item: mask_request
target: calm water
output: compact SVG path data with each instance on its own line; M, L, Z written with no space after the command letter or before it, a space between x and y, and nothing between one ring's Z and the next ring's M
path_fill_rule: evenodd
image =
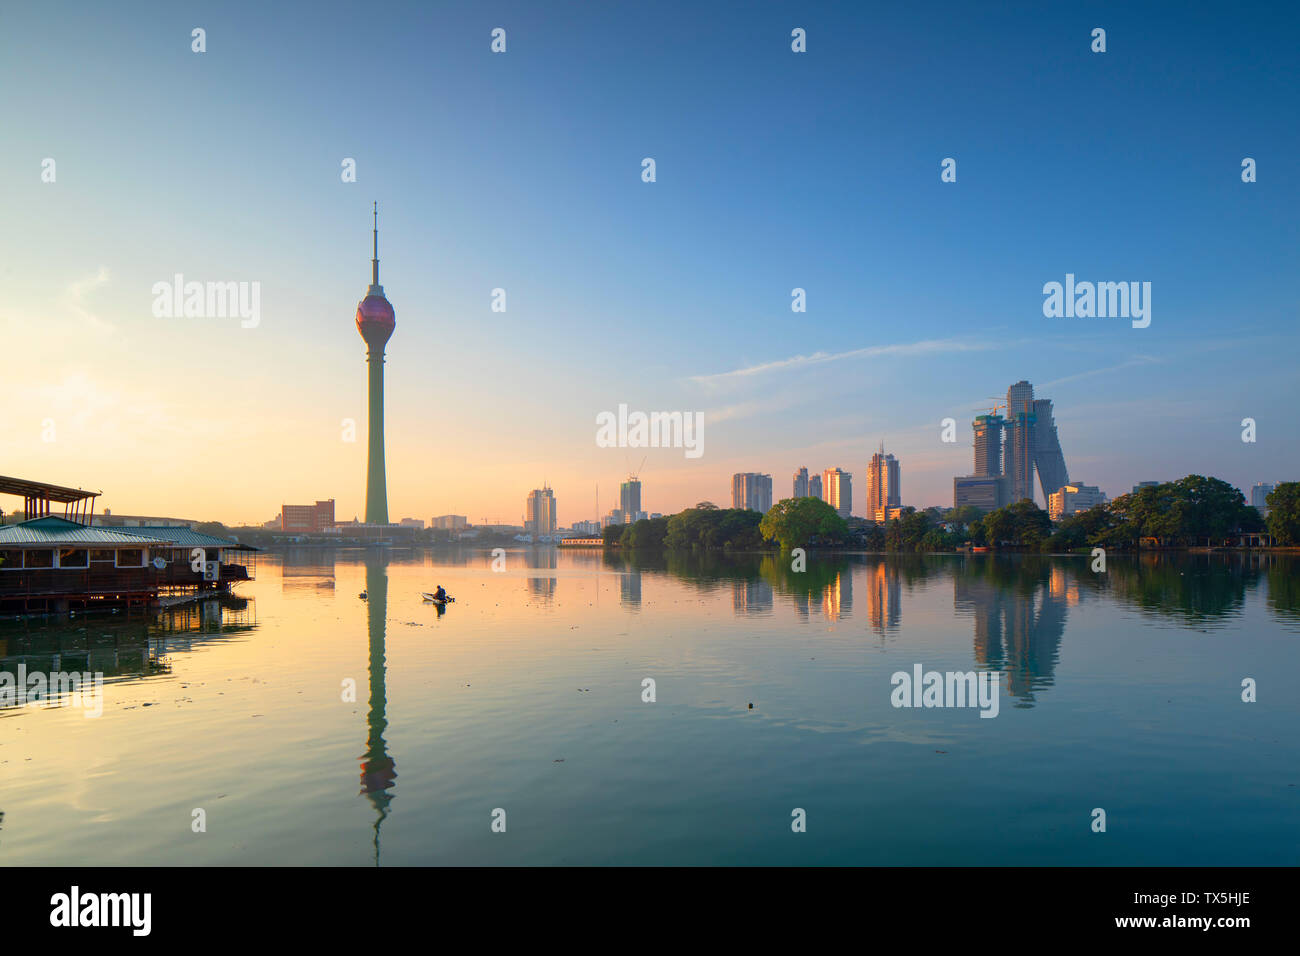
M91 669L107 674L101 718L73 706L0 709L0 864L718 864L1300 864L1300 564L1289 558L1186 557L1110 562L1106 575L1092 575L1084 558L812 556L803 575L773 557L629 559L520 549L495 573L488 553L307 551L263 556L240 601L130 620L98 616L66 624L0 622L0 668ZM894 709L890 676L920 663L928 670L1001 672L999 716L983 720L976 709ZM458 599L442 616L419 597L439 582ZM1240 701L1244 677L1258 680L1258 703ZM1090 831L1094 807L1106 809L1107 833ZM807 811L807 833L791 832L792 809ZM506 833L490 831L494 808L506 810ZM191 832L194 809L206 811L207 832ZM657 701L642 702L642 679L654 679Z

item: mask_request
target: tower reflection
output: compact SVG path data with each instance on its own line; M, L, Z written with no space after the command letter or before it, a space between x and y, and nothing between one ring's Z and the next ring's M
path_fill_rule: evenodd
M379 865L381 824L388 815L397 776L394 758L389 755L384 735L387 726L385 677L386 671L386 653L385 648L388 577L382 554L370 554L366 560L367 620L369 644L369 707L367 717L367 746L360 763L361 794L367 798L376 811L374 833L375 865Z

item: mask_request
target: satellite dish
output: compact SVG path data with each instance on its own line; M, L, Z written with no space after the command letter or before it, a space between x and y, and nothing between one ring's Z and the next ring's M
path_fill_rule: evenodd
M161 570L165 568L167 563L162 557L155 557L151 562L156 569Z

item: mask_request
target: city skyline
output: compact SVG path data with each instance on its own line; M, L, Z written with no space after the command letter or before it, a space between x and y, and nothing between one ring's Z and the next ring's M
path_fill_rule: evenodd
M1122 60L1091 55L1072 14L946 9L948 28L863 60L862 44L907 34L905 11L798 12L759 2L739 25L721 13L668 4L662 17L557 23L519 3L500 8L515 44L494 58L482 17L464 10L436 14L432 27L458 37L433 59L419 30L390 44L392 69L410 82L363 90L341 69L354 41L342 6L309 21L236 3L209 25L209 51L197 56L173 23L86 10L84 28L54 49L14 43L5 61L13 76L70 75L111 63L113 85L39 84L0 105L7 136L0 195L22 229L0 236L0 332L23 351L0 385L14 413L0 422L7 472L102 490L109 509L260 525L286 502L335 498L339 515L365 515L367 384L358 373L355 337L337 317L353 303L365 249L357 224L375 198L386 205L386 278L401 290L403 339L385 368L388 513L514 516L518 474L546 474L559 500L588 502L592 485L627 473L629 450L596 446L594 416L619 405L703 412L708 442L700 459L651 448L643 473L663 514L716 498L735 472L787 474L802 462L838 462L859 479L881 434L908 470L907 503L947 505L970 448L939 441L944 418L965 427L995 382L1030 381L1051 393L1074 471L1113 496L1154 475L1215 474L1242 489L1294 475L1300 427L1285 410L1300 403L1291 354L1297 204L1283 161L1297 152L1293 125L1276 122L1295 89L1269 71L1290 35L1189 11L1172 35L1151 10L1107 10L1111 39L1141 51ZM1151 281L1152 324L1043 316L1043 284L1069 275ZM177 275L202 282L261 282L260 323L151 315L150 288ZM546 73L558 49L604 50L614 28L620 71L595 90L582 73ZM1174 78L1196 34L1195 56L1217 83L1192 93ZM1011 111L1037 130L1010 153L989 112ZM1109 118L1105 136L1079 138L1073 107L1086 84L1089 110ZM9 36L40 34L40 11L19 7L6 18ZM809 30L809 53L790 54L791 17ZM426 89L456 89L429 116ZM696 25L686 39L671 27L673 8ZM1259 161L1258 181L1241 182L1241 157ZM940 161L956 157L958 181L940 182ZM122 374L138 366L170 370L165 378ZM645 156L657 159L657 182L640 179ZM1258 441L1240 441L1244 418L1258 422ZM793 289L806 291L806 314L790 311ZM368 116L381 135L358 134L355 117ZM43 159L57 161L57 181L41 182ZM561 523L592 517L585 506L560 514ZM869 116L839 131L826 117ZM224 96L204 113L214 83ZM357 181L339 178L350 157Z

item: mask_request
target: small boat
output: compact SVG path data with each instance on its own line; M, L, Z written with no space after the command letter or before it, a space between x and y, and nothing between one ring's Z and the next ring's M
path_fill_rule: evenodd
M440 599L433 592L422 592L422 598L427 602L439 605L444 605L448 603L454 602L454 598L449 596Z

